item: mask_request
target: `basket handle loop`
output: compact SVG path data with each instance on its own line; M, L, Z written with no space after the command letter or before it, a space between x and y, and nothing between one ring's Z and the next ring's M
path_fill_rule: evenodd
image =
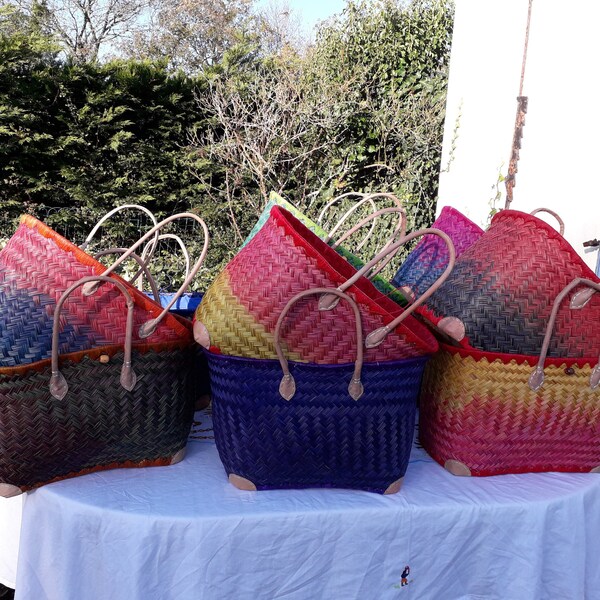
M160 294L155 281L148 269L143 256L141 257L135 253L131 253L129 258L133 258L138 264L142 272L148 280L153 295L156 302L160 305ZM128 248L108 248L93 255L93 258L98 259L103 256L114 254L122 254L127 252Z
M372 213L356 224L330 246L334 249L336 248L360 229L370 222L376 220L377 218L386 214L399 214L398 222L392 235L380 251L387 249L398 237L404 237L406 234L406 213L403 207L390 207ZM384 259L376 269L370 273L364 275L371 279L374 277L393 259L393 254Z
M336 289L340 291L345 291L382 260L389 255L394 255L400 247L416 238L426 235L435 235L442 238L448 247L449 257L448 264L445 270L431 286L407 308L389 324L374 331L367 335L365 342L366 348L372 348L381 344L390 332L394 330L401 322L414 312L417 307L425 302L443 283L447 279L455 264L456 252L453 243L447 234L440 230L431 228L416 231L402 237L380 253L365 265L354 275L343 284ZM332 293L328 292L319 299L319 310L330 310L337 304L338 300L332 297Z
M538 362L529 379L529 387L534 391L540 390L544 382L544 366L556 318L561 304L567 295L576 287L580 285L584 285L600 292L600 284L587 279L577 278L570 283L559 293L554 302L553 307L548 322ZM596 389L600 384L600 356L599 361L592 371L590 379L590 385L591 389Z
M140 338L147 338L152 334L173 305L179 298L187 288L198 272L203 263L207 253L209 241L209 234L208 229L204 221L196 214L187 212L173 215L166 218L155 226L143 236L132 246L112 265L104 272L104 276L110 274L122 262L132 255L137 248L161 229L168 224L175 220L186 218L190 218L196 221L201 225L204 235L204 243L202 251L199 258L179 289L173 296L170 302L162 311L159 316L141 325L138 334ZM97 290L100 284L99 282L90 282L84 286L83 291L84 295L91 295Z
M174 234L168 233L159 235L157 242L162 240L169 239L175 240L181 249L185 260L185 277L187 278L189 274L191 265L190 256L185 244L181 238ZM150 240L143 248L141 256L144 261L149 261L150 258L156 247L154 240ZM138 282L138 288L141 292L143 289L143 281L141 276ZM151 288L152 286L152 280L148 273L144 272L149 281Z
M131 391L135 386L137 378L132 366L132 341L134 308L135 304L125 285L119 281L110 277L102 275L85 277L76 282L66 289L59 299L54 312L51 363L51 377L49 387L51 395L58 400L62 400L68 392L68 384L59 369L59 341L60 313L63 305L71 293L76 289L92 281L99 281L115 285L125 296L127 308L126 331L124 347L124 360L121 372L120 383L127 391Z
M362 198L352 206L339 220L327 236L324 241L329 243L343 223L359 208L366 203L370 203L373 213L377 213L377 207L373 199L377 197L385 197L391 199L398 210L402 215L398 218L406 220L406 215L403 207L400 201L395 195L388 193L382 193L347 192L334 198L325 205L318 217L317 222L320 226L327 210L337 202L345 197L354 196ZM357 252L364 246L373 233L376 226L377 217L375 217L369 230L366 235L356 249Z
M558 221L559 225L559 232L563 237L565 228L564 226L564 222L560 216L555 212L547 208L540 207L534 210L529 214L534 215L538 213L543 212L547 213L551 215Z
M302 298L312 295L321 295L325 293L331 293L347 301L351 306L355 316L357 343L357 353L353 375L348 388L348 392L353 399L357 400L362 396L364 389L361 380L361 373L363 361L362 319L357 304L352 298L339 290L326 288L313 288L299 293L289 300L279 316L274 333L274 344L283 372L283 377L280 384L279 391L282 397L287 400L291 400L295 393L296 389L294 378L290 372L288 362L281 347L280 336L282 325L285 317L293 305Z

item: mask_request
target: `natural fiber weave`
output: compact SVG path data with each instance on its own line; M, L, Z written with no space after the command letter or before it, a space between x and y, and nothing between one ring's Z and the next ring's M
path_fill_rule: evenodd
M415 294L420 295L428 289L442 273L448 264L448 250L446 245L439 236L429 235L424 237L409 255L392 280L393 284L397 287L409 287ZM484 234L483 230L457 210L449 206L445 206L431 227L445 232L452 240L457 258Z
M348 382L352 375L354 364L332 366L288 363L296 383L296 394L289 402L280 396L279 389L282 373L279 361L245 359L207 352L211 380L213 417L216 444L227 474L236 474L253 482L258 489L323 487L353 488L382 493L395 481L404 476L408 463L413 438L417 396L426 359L422 358L378 364L365 364L362 369L363 395L357 402L348 395Z
M193 346L169 342L161 348L156 345L134 351L132 360L138 381L130 393L118 385L123 356L119 347L104 348L88 353L73 354L62 358L61 371L69 383L69 391L64 400L58 401L49 394L50 361L13 369L2 369L0 376L0 481L26 490L54 480L107 468L161 465L168 465L179 450L184 449L191 424L196 390ZM98 360L100 353L112 356L107 364Z
M7 367L36 362L50 357L53 314L57 299L70 285L84 277L103 273L107 268L33 217L24 216L19 227L0 254L0 367ZM126 313L125 300L113 286L105 285L95 295L83 296L80 288L74 292L61 317L60 353L70 353L105 345L122 344L124 340ZM190 331L173 316L167 316L147 341L158 343L187 339L191 343ZM161 307L118 277L113 277L126 285L136 304L134 331L143 323L160 315Z
M563 237L549 225L536 217L516 211L504 210L494 216L490 228L457 259L453 273L419 311L424 318L436 326L443 317L451 316L460 319L465 327L466 335L460 343L463 347L492 352L528 355L537 355L540 351L548 318L555 298L568 283L577 278L586 278L596 282L600 281ZM586 310L586 321L566 307L560 312L555 326L549 356L587 357L600 354L600 294L594 294Z
M260 230L264 224L268 221L272 206L278 206L283 208L297 218L300 222L321 239L325 240L329 238L328 233L319 225L289 202L274 192L271 192L268 201L257 222L243 244L242 249L246 246ZM377 274L372 279L373 285L383 294L402 306L406 306L408 302L404 294L394 286ZM337 245L334 250L343 257L357 270L363 267L365 263L359 258L343 246Z
M472 475L551 471L588 472L600 466L600 389L591 390L590 375L598 358L577 360L547 359L545 369L546 381L538 391L532 391L527 382L539 358L478 352L442 346L442 350L427 366L421 391L419 428L420 442L436 461L454 470L453 460L466 466Z
M252 240L227 266L208 289L196 314L196 319L206 326L210 335L210 344L224 354L255 358L275 358L273 334L277 319L287 301L298 292L311 288L336 288L356 274L356 270L289 213L275 206L271 211L269 219ZM350 308L343 304L330 311L318 311L316 297L297 304L287 321L283 336L286 353L295 360L323 364L339 364L352 361L355 342L353 330L354 317ZM437 342L430 332L412 316L408 316L378 347L366 350L366 361L394 360L430 354L437 350ZM358 304L362 315L363 331L369 333L391 322L403 309L380 293L369 280L363 277L346 291Z

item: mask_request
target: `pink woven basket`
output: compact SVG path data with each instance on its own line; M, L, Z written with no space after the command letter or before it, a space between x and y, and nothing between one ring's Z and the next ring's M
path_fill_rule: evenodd
M311 288L341 288L358 303L364 328L367 333L386 329L376 342L367 335L366 361L394 360L431 354L438 349L437 341L426 328L410 315L414 307L404 310L376 289L372 283L288 212L274 205L267 221L255 236L226 267L207 291L197 311L195 329L196 339L206 347L210 346L224 354L255 358L276 358L273 334L278 317L288 300L299 292ZM332 310L318 309L316 299L308 298L296 305L283 332L285 351L293 361L323 364L337 364L351 362L353 353L352 326L354 318L348 307L341 305ZM408 238L404 238L385 251L394 252ZM373 268L369 262L364 269Z

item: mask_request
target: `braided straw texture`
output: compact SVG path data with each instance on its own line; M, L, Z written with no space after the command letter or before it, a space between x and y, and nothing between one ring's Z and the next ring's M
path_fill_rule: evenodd
M405 475L413 439L417 397L426 357L363 367L364 395L356 402L348 395L348 386L355 365L323 366L290 363L290 370L296 381L296 395L289 401L283 400L278 391L282 373L279 362L236 358L207 352L211 381L215 441L227 474L236 474L252 481L258 489L324 487L354 488L381 493L393 482Z
M461 343L462 347L494 352L527 355L539 354L550 313L555 299L565 286L578 277L600 281L563 237L549 225L536 217L516 211L506 210L496 214L489 229L469 248L459 258L450 276L428 301L427 306L417 309L427 320L435 325L445 316L457 317L465 324L466 336ZM549 352L550 357L582 357L597 356L600 352L600 294L595 294L583 311L570 310L566 301L558 315Z
M37 362L50 357L54 308L58 299L69 286L84 277L103 274L105 267L81 250L32 217L24 216L17 230L0 255L0 367L10 367ZM102 285L95 295L84 297L80 288L73 292L61 315L60 353L76 352L106 345L123 344L127 311L125 299L114 286ZM191 329L169 314L144 344L182 341L192 342ZM134 335L141 324L160 315L161 307L120 278L113 276L127 286L136 303Z
M464 463L475 476L511 473L554 471L588 472L600 465L600 391L590 389L590 374L597 359L573 361L547 361L545 369L546 380L536 393L529 388L528 379L537 361L536 357L517 357L459 350L444 347L427 366L421 391L419 429L420 441L431 456L443 466L449 459Z
M61 370L69 385L69 391L61 402L49 394L50 365L38 371L31 368L21 375L0 375L0 482L12 484L25 490L56 480L103 469L171 464L172 457L185 446L192 420L196 388L193 345L183 349L172 348L161 351L134 352L132 362L138 382L130 393L118 385L123 356L119 349L106 365L85 355L80 362L64 361Z
M278 207L273 207L269 219L254 238L227 266L207 291L195 317L207 327L212 345L224 354L253 358L275 358L273 334L278 317L288 300L298 292L315 287L336 288L355 274L355 269L290 214ZM344 302L331 311L318 311L316 297L300 301L289 314L282 332L284 350L293 360L323 364L338 364L354 361L356 344L353 312ZM394 360L430 354L437 350L437 343L430 332L410 315L386 339L380 346L365 351L366 361ZM402 309L379 291L364 277L346 291L357 303L361 313L364 331L368 333L391 322Z
M242 249L250 242L268 220L272 206L278 206L288 211L317 236L323 240L328 237L327 232L319 225L312 220L293 205L274 192L271 192L269 200L254 227L242 245ZM402 306L406 306L408 302L403 294L381 276L377 275L371 281L380 292ZM334 250L344 258L357 270L363 267L365 263L359 258L343 246L337 246Z
M406 286L419 295L425 292L443 272L447 266L449 259L447 246L439 236L427 235L416 245L391 281L397 287ZM447 206L442 209L440 214L431 227L441 230L449 236L454 245L457 258L483 235L483 230L456 209Z

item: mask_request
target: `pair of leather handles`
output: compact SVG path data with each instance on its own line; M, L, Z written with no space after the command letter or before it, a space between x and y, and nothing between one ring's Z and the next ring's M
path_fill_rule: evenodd
M184 292L198 272L206 256L209 242L209 235L207 227L203 220L193 213L180 213L169 217L158 223L120 256L101 276L86 277L76 282L66 289L59 299L55 308L53 326L50 392L56 399L63 399L68 391L68 385L64 377L59 370L58 348L59 344L60 314L63 306L67 299L78 287L83 286L83 295L92 295L103 283L110 283L116 286L125 297L128 312L127 316L124 349L124 363L122 368L120 382L126 390L131 391L136 384L136 377L131 364L133 329L133 312L135 304L131 295L126 286L120 281L109 276L123 261L134 255L134 251L142 244L152 237L168 224L176 220L186 218L195 220L201 225L204 235L204 245L200 256L180 287L169 303L156 318L152 319L141 325L138 334L141 339L149 337L155 330L177 300ZM138 264L146 266L140 257Z

